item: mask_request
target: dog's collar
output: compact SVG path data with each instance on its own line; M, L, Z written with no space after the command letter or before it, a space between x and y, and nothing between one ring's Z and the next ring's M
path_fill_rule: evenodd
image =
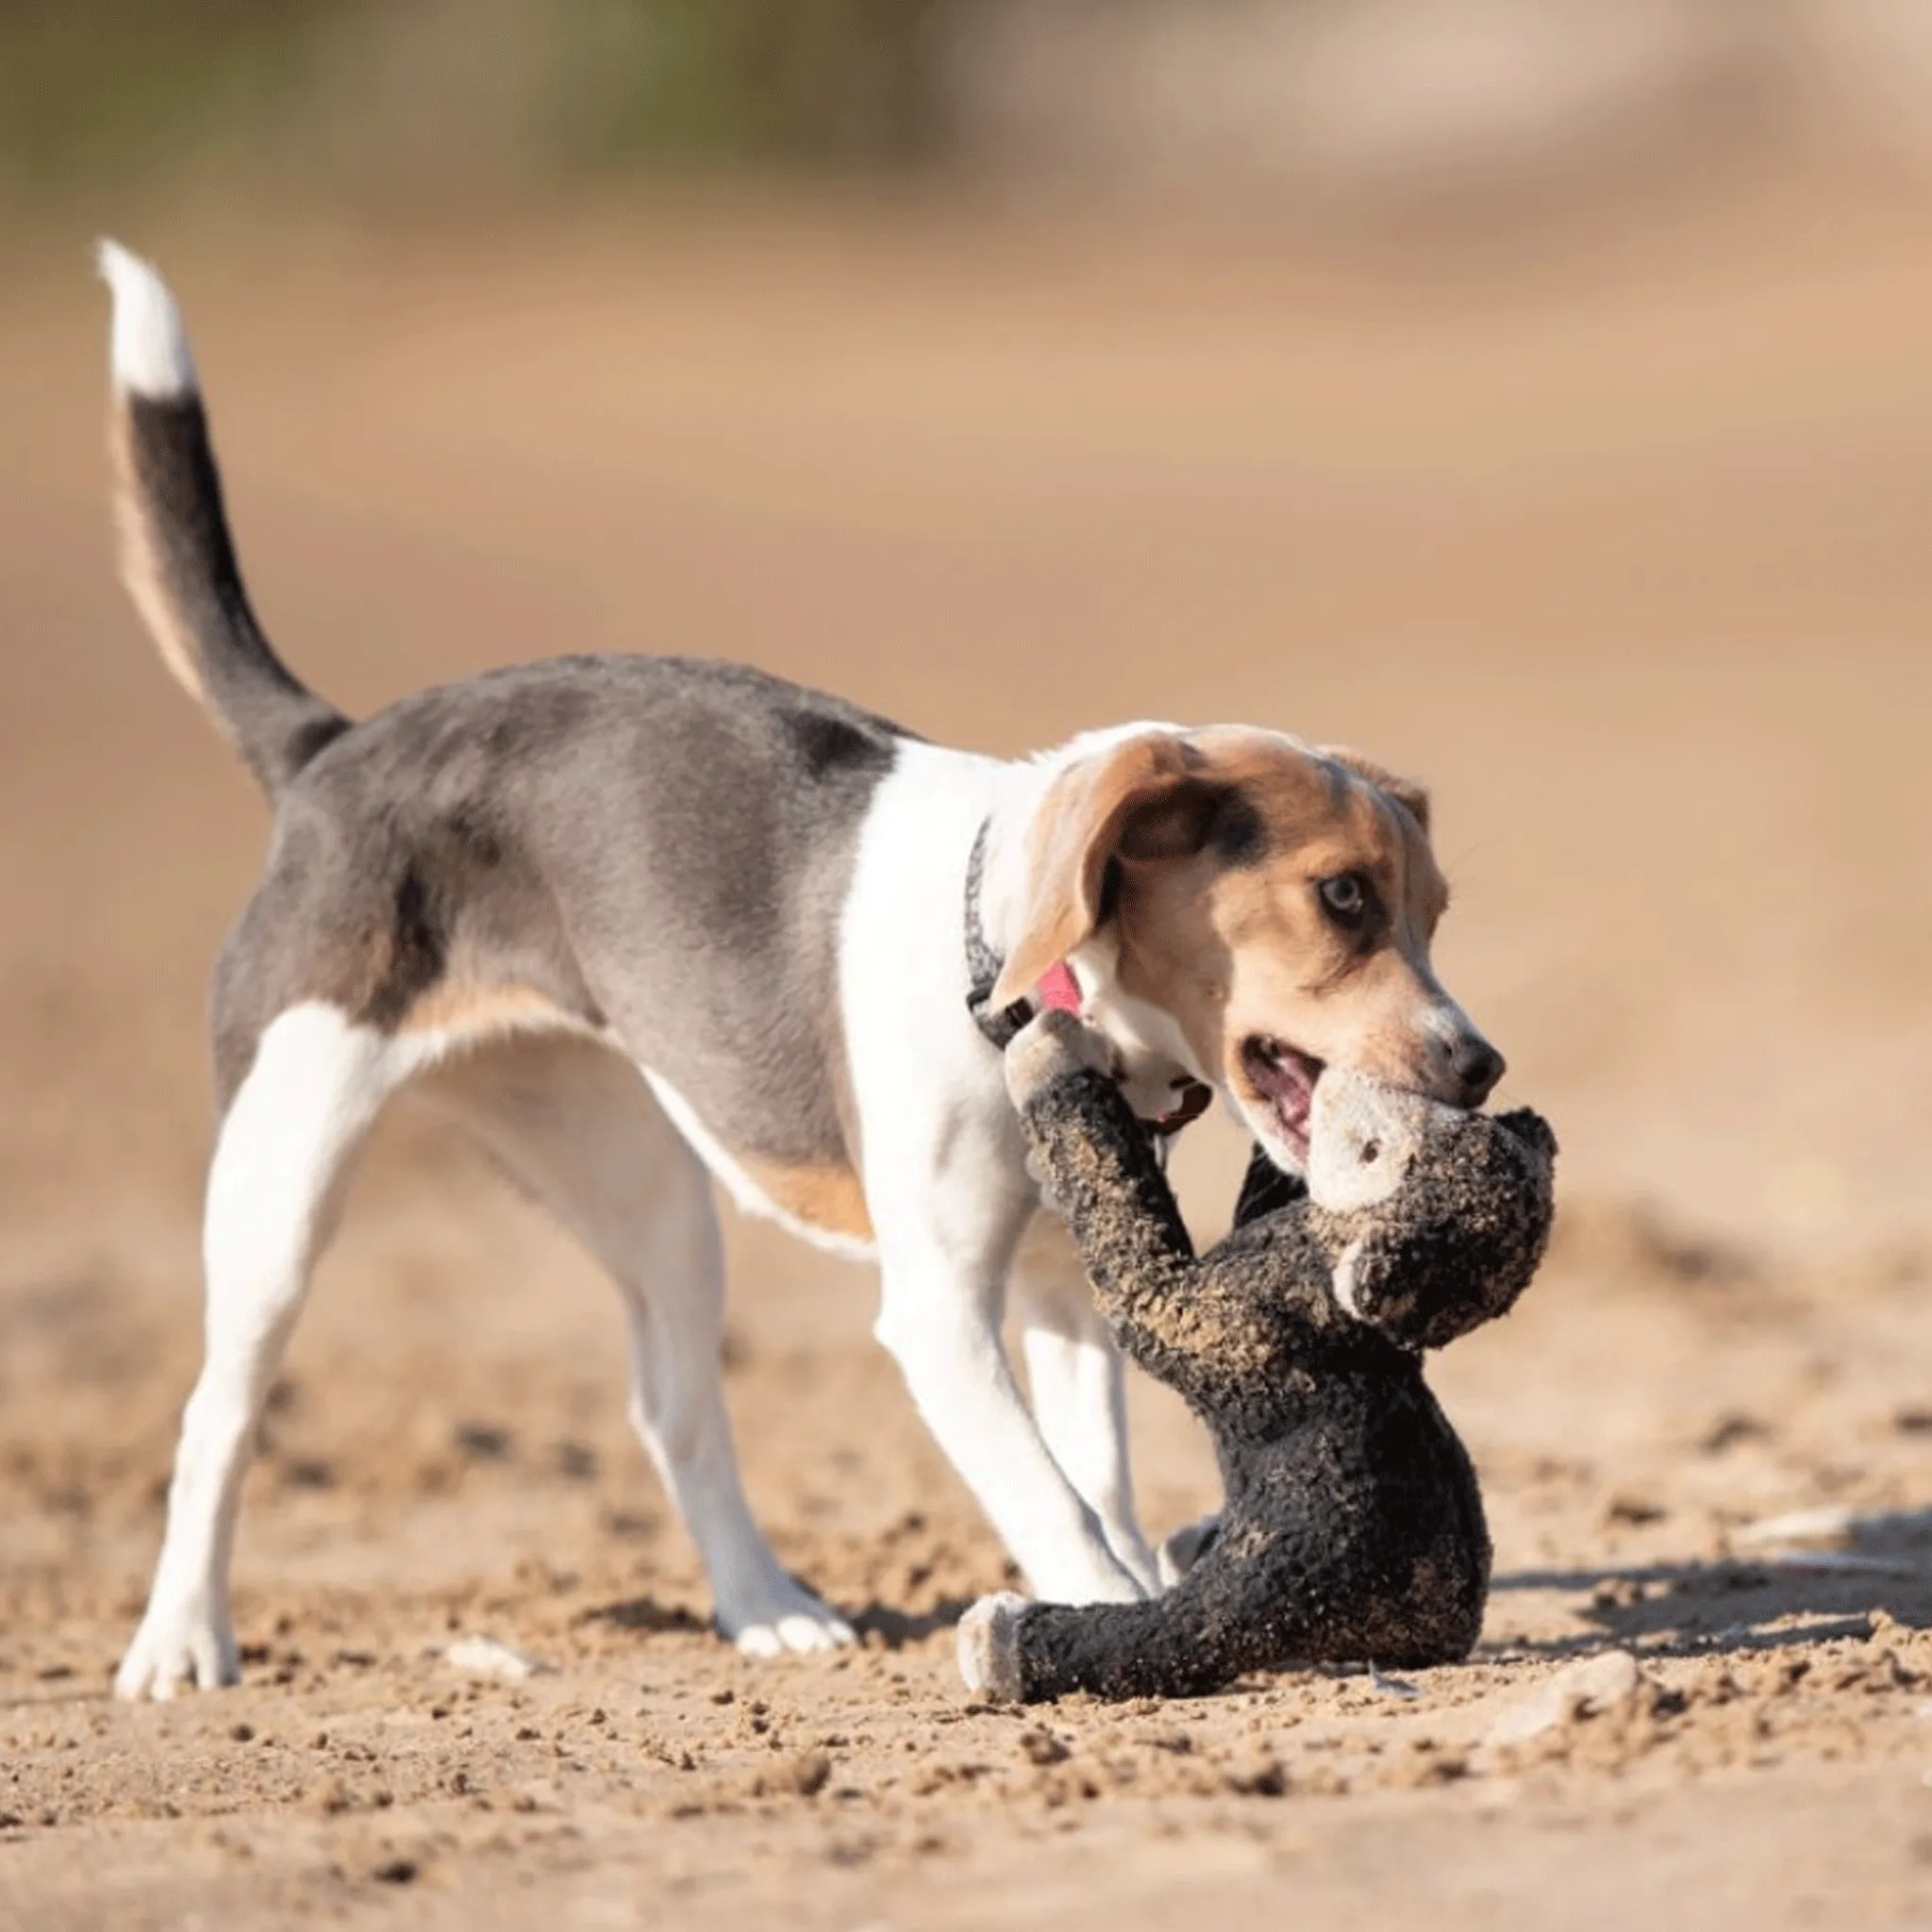
M967 1009L980 1032L996 1050L1003 1052L1039 1009L1049 1008L1078 1014L1083 1004L1078 984L1066 961L1056 962L1040 979L1033 994L999 1008L992 1006L992 993L1004 963L987 938L980 908L991 824L990 817L982 821L972 848L965 877L963 919L965 958L968 974ZM1211 1104L1211 1091L1204 1084L1193 1080L1180 1090L1176 1107L1157 1119L1141 1123L1152 1134L1172 1135L1196 1118Z
M1035 1005L1028 997L996 1008L991 1005L992 992L1005 962L986 937L981 908L985 866L991 827L990 817L981 822L972 848L965 877L963 919L965 957L968 974L967 1009L981 1033L996 1050L1003 1052L1033 1015ZM1071 1010L1078 1011L1080 996L1063 961L1053 969L1072 990Z

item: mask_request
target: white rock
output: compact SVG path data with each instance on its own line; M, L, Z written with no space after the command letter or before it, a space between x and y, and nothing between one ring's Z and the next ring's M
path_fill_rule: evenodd
M534 1675L550 1671L553 1667L491 1638L472 1635L451 1643L443 1653L444 1660L457 1668L510 1681L524 1681Z
M1840 1504L1801 1510L1742 1525L1732 1533L1735 1544L1751 1547L1799 1544L1828 1544L1847 1540L1857 1520L1857 1512Z
M1487 1747L1517 1743L1544 1734L1578 1718L1600 1715L1633 1703L1646 1680L1638 1660L1628 1650L1615 1649L1581 1658L1550 1676L1503 1711L1492 1723L1482 1740Z

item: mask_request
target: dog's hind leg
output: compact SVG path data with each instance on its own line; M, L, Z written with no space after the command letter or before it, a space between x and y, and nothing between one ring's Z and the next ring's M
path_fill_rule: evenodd
M1150 1595L1159 1589L1156 1562L1138 1523L1127 1448L1124 1363L1062 1224L1051 1214L1036 1214L1020 1244L1011 1273L1034 1416L1055 1460L1099 1520L1114 1555Z
M261 1033L251 1065L225 1109L209 1174L205 1211L206 1328L204 1366L186 1408L169 1499L166 1534L146 1612L115 1678L118 1695L166 1698L187 1684L207 1688L234 1682L240 1673L228 1601L230 1561L240 1492L262 1403L302 1302L312 1265L331 1233L341 1185L353 1156L402 1073L396 1046L379 1031L352 1024L334 1007L310 1002L283 1010Z
M718 1625L741 1649L758 1654L816 1649L852 1641L849 1627L782 1569L752 1518L742 1491L720 1380L724 1291L721 1242L709 1175L662 1111L634 1066L611 1049L575 1040L536 1038L502 1042L454 1062L438 1075L428 1094L461 1120L520 1184L553 1211L607 1270L622 1295L629 1341L631 1416L639 1436L699 1548L710 1576Z

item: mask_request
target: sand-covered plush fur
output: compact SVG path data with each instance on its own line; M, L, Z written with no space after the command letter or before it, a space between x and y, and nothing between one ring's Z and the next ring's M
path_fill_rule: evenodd
M1047 1195L1066 1219L1103 1307L1128 1354L1182 1395L1213 1433L1226 1492L1221 1520L1175 1587L1152 1602L1073 1607L1000 1595L977 1603L960 1624L959 1663L969 1688L998 1698L1035 1701L1080 1690L1109 1698L1207 1693L1244 1672L1299 1661L1343 1660L1414 1667L1464 1657L1479 1634L1491 1555L1474 1467L1423 1379L1421 1356L1509 1308L1541 1261L1553 1212L1554 1135L1537 1114L1473 1115L1338 1073L1324 1074L1316 1091L1307 1186L1256 1158L1229 1237L1197 1258L1147 1137L1104 1072L1093 1041L1071 1015L1046 1012L1008 1048L1008 1077Z

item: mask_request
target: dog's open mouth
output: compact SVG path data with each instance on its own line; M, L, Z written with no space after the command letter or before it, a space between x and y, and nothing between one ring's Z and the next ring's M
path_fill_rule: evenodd
M1241 1047L1241 1068L1247 1083L1269 1114L1274 1130L1300 1160L1307 1158L1310 1112L1314 1088L1324 1063L1272 1037L1253 1036Z

